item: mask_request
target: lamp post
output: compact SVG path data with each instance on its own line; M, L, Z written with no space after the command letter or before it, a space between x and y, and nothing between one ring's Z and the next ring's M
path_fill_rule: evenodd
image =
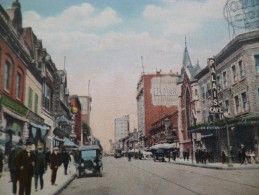
M166 139L167 139L169 134L168 130L170 125L170 121L169 118L165 118L164 120L165 130Z
M224 114L223 112L224 118L226 122L227 139L228 154L229 161L228 165L229 167L233 167L231 154L230 149L230 143L229 128L228 120L229 118L229 114L228 112L224 112Z

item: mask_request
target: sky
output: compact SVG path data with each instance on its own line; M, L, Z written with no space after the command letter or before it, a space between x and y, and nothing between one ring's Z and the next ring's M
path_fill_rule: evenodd
M109 139L114 140L114 118L129 114L132 120L131 129L137 126L136 88L142 71L142 65L141 56L143 56L144 73L154 73L158 70L162 70L162 73L167 73L171 70L176 73L181 69L186 36L187 45L191 60L193 64L199 63L201 67L206 67L207 58L213 57L230 41L227 22L223 15L223 10L226 0L72 0L20 0L23 17L23 27L31 27L38 38L42 40L43 45L51 56L58 69L66 69L68 76L68 86L70 95L88 95L92 96L91 126L93 135L100 139L105 149L109 148ZM10 6L13 0L0 0L2 6L6 8ZM90 88L87 87L90 80Z

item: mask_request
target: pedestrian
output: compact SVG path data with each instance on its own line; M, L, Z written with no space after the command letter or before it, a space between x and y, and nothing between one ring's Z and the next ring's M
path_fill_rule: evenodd
M173 150L172 157L175 162L177 154L177 149L175 147Z
M13 194L16 194L17 192L17 185L19 173L18 156L21 151L23 151L22 144L22 142L15 147L14 146L12 147L11 152L8 158L8 165L10 173L11 183L12 181L12 190Z
M36 157L34 172L35 188L36 193L38 189L38 178L40 181L40 189L42 190L44 186L43 174L44 174L47 168L46 158L41 145L38 145L37 150L35 153Z
M60 155L59 153L59 149L58 147L54 147L53 152L50 157L50 168L52 172L51 173L51 184L53 185L58 185L56 184L55 184L56 178L58 167L62 164L62 160Z
M46 151L45 155L47 164L49 167L50 163L50 159L51 153L48 147L46 150Z
M184 149L182 153L183 154L184 162L187 157L186 154L186 149Z
M67 175L67 171L68 165L71 160L71 158L68 152L64 149L63 148L62 155L62 161L64 168L64 174Z
M33 171L35 164L35 154L31 151L32 149L32 142L28 141L25 144L25 149L20 152L18 156L19 183L19 195L30 195L31 193L31 183L33 175Z
M186 156L188 162L189 160L189 148L187 148L186 151Z
M246 165L246 152L243 144L241 144L239 150L238 154L240 163L241 165L245 163Z
M0 179L2 176L3 169L3 165L4 155L2 149L0 147Z
M226 161L226 156L225 151L222 151L221 155L222 153L222 163L223 165Z

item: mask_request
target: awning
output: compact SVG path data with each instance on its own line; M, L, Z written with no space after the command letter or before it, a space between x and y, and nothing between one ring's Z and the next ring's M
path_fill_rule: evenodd
M80 147L73 142L67 138L65 136L64 141L64 145L62 146L67 147L72 147L76 148Z
M150 150L155 149L168 149L177 148L177 144L175 143L169 143L171 144L167 143L162 143L164 144L157 144L150 147Z
M60 122L62 122L70 124L71 122L71 121L67 119L64 115L57 117L57 121Z

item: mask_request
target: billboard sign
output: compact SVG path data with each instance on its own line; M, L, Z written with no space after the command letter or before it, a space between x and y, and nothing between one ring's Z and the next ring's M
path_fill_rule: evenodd
M225 5L224 10L224 15L230 26L237 29L252 29L259 28L259 0L228 0Z
M178 95L179 95L177 86L176 82L176 78L175 76L171 76L165 75L167 76L161 76L153 77L151 80L151 91L150 89L152 100L152 104L155 105L159 105L170 106L177 105L177 103Z

